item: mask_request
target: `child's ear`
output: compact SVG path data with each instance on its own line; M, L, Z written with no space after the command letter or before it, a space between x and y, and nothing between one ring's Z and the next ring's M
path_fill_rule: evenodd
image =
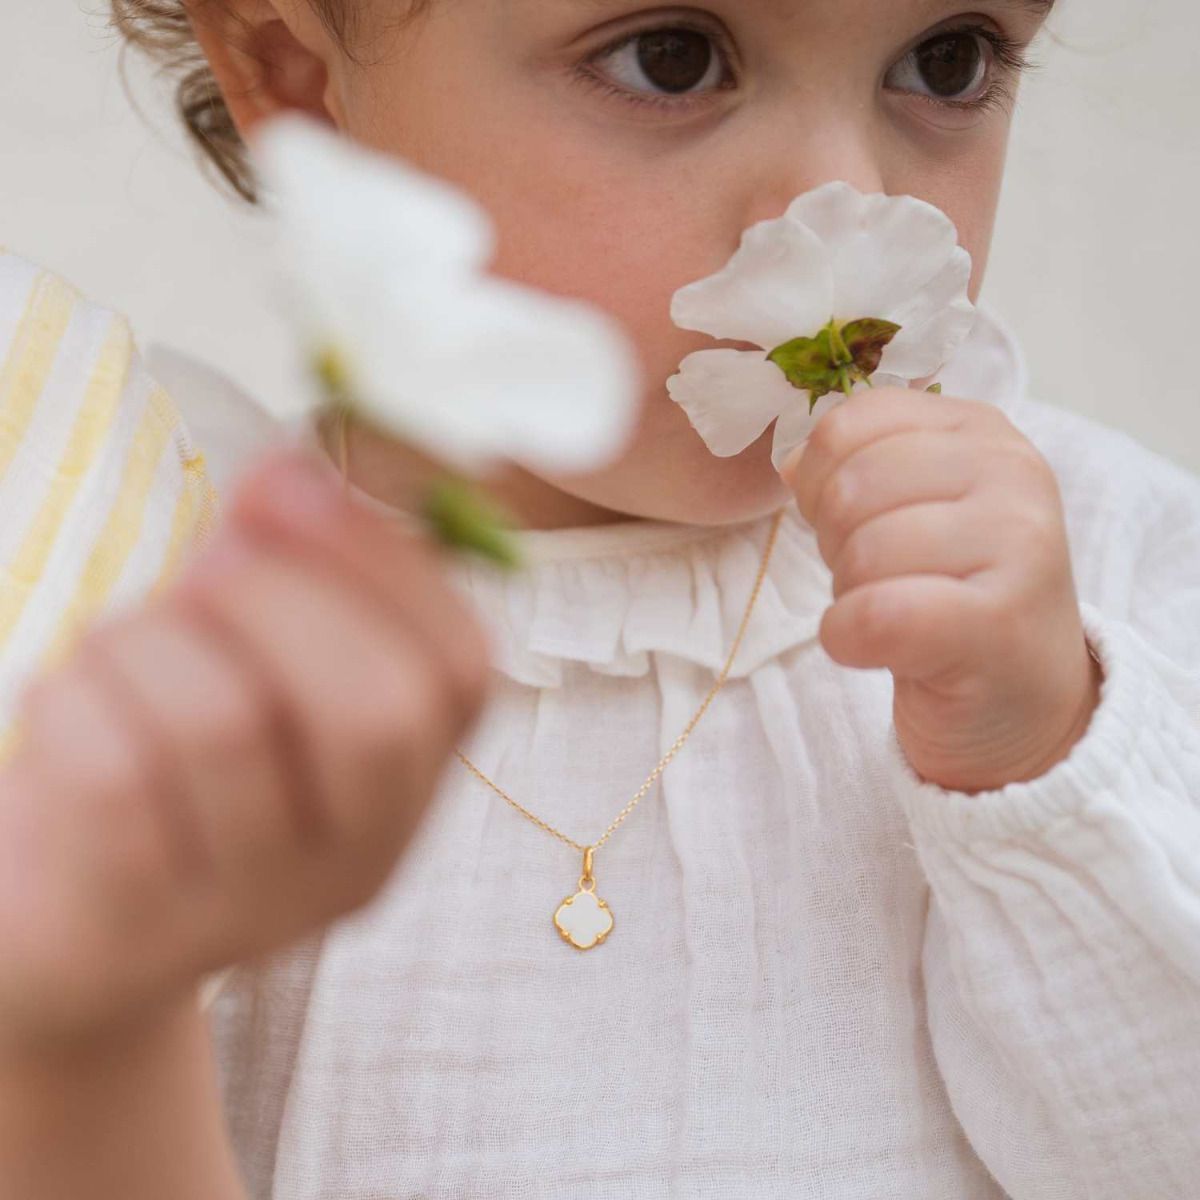
M337 96L331 85L330 66L342 51L308 4L276 0L188 0L187 11L195 37L205 55L239 133L245 140L257 122L286 110L300 110L327 123L340 125Z

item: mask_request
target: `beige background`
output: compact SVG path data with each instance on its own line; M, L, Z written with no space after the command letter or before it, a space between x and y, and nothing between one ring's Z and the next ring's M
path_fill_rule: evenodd
M1194 60L1200 40L1200 6L1193 0L1062 0L1036 56L1043 66L1026 85L1016 126L1009 173L985 297L1023 337L1036 395L1124 428L1156 449L1200 471L1200 393L1191 364L1199 338L1194 291L1200 272L1196 193L1200 180L1200 79ZM164 340L217 362L271 408L283 406L292 387L283 369L285 336L269 305L266 229L201 178L172 122L167 101L130 58L130 78L146 119L134 113L117 77L115 37L105 29L105 0L0 0L0 243L55 268L96 298L129 313L143 343Z

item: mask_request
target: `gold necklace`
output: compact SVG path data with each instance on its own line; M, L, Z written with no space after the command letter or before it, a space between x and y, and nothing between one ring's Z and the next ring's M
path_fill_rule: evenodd
M727 681L760 594L777 539L784 511L780 509L774 517L749 599L728 655L713 685L683 730L634 795L595 842L586 845L571 838L526 808L484 773L459 748L454 752L464 766L479 780L499 796L524 818L583 856L583 864L577 892L564 900L554 914L554 924L563 940L578 950L592 949L605 941L614 928L614 918L608 903L597 895L594 868L594 853L603 847L648 793L665 769L681 750ZM348 485L347 408L342 406L339 412L339 463L343 480Z

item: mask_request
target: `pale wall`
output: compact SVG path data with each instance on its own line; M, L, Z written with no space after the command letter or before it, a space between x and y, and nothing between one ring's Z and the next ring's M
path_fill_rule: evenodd
M1028 83L1019 116L986 297L1023 336L1037 395L1125 428L1157 449L1200 471L1200 392L1190 363L1199 338L1191 285L1200 275L1196 193L1200 182L1200 78L1193 61L1200 38L1200 6L1192 0L1064 0L1038 56L1046 67ZM104 0L85 0L90 16L73 0L0 0L0 242L59 270L98 298L131 314L143 342L162 339L209 357L220 346L228 370L271 406L284 402L290 386L279 370L285 336L265 304L265 231L204 181L190 161L159 97L142 83L136 91L160 132L154 135L131 109L117 79L115 42L104 28Z

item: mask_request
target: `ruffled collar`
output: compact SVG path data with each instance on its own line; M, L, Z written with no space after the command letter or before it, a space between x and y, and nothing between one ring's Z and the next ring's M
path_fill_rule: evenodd
M637 521L592 528L520 534L527 565L521 572L505 573L477 560L456 562L452 574L472 600L490 634L495 667L516 681L535 687L561 686L569 663L609 675L636 676L647 674L654 654L673 655L718 672L726 658L743 616L769 536L771 517L742 524L720 528ZM789 648L815 639L830 594L831 575L817 552L815 535L792 505L785 510L770 566L730 677L740 677Z
M520 533L528 567L508 575L476 560L458 559L450 569L456 582L472 600L491 636L495 668L517 682L539 688L561 686L571 669L582 668L617 677L646 675L654 655L671 655L717 672L723 664L741 622L773 518L769 516L746 523L717 527L634 520L604 526ZM832 575L820 557L815 534L792 504L785 508L772 561L730 677L741 677L788 650L817 641L821 618L832 600ZM1016 339L992 313L981 306L973 332L939 376L947 393L989 401L1011 413L1025 393L1028 373ZM182 409L204 405L199 394Z

